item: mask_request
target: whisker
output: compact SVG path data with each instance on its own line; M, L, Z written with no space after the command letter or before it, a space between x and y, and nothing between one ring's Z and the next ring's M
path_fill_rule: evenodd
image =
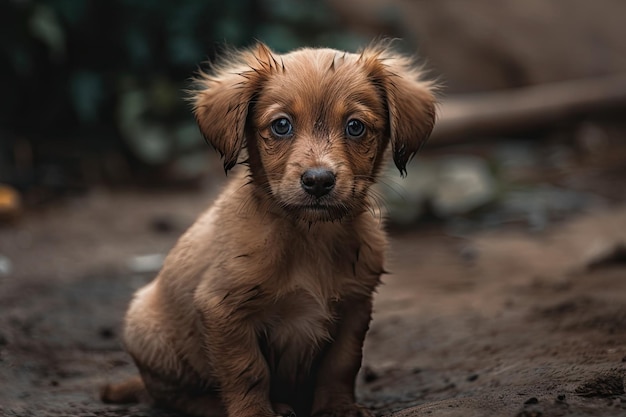
M383 179L379 179L376 184L390 191L398 197L403 201L406 201L407 189L402 184L394 182L391 184L387 182Z

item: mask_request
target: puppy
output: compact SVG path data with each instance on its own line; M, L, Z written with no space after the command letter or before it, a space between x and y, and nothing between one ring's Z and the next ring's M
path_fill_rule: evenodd
M356 54L327 49L302 49L280 56L262 44L231 55L210 74L201 74L192 98L195 117L206 140L222 154L226 173L244 158L247 172L234 178L215 202L178 241L156 279L136 293L125 319L124 342L142 377L104 388L102 396L106 402L134 401L147 394L158 404L198 416L267 417L280 415L353 417L373 415L355 402L355 379L362 361L362 347L371 317L373 293L383 272L386 238L369 190L383 166L388 146L402 176L407 163L429 136L435 120L435 99L430 84L420 80L420 73L408 59L390 51L387 43L377 43Z

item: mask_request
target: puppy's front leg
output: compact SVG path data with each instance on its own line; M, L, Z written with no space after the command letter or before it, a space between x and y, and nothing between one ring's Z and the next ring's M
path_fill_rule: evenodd
M312 411L312 415L316 417L369 417L373 416L367 409L355 403L355 382L356 376L361 366L363 342L371 320L372 304L371 296L367 298L344 300L339 307L340 320L334 341L327 352L321 364L318 374Z
M229 417L273 417L277 416L271 405L269 397L270 383L270 375L267 363L259 348L257 336L252 322L244 315L236 311L225 314L222 309L209 309L202 311L203 340L204 346L210 360L212 368L220 384L221 397Z

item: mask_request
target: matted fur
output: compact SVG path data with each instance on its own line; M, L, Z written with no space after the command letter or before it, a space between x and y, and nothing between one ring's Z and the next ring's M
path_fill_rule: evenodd
M211 208L179 239L156 279L136 293L125 318L124 345L137 364L142 378L104 388L103 399L113 402L129 401L147 393L156 403L201 416L224 415L233 417L290 415L294 411L300 416L371 416L370 412L355 404L354 382L361 363L363 341L371 319L372 295L383 272L386 239L378 212L369 191L381 168L389 144L395 164L403 175L409 158L422 147L432 129L435 116L435 102L430 83L420 80L420 72L409 59L390 50L387 43L378 43L354 54L328 49L301 49L281 56L263 45L231 54L210 73L202 73L197 80L199 87L192 97L194 113L204 137L222 154L227 172L243 157L247 169L234 177ZM333 184L325 195L315 195L305 191L303 174L312 168L332 172ZM278 135L271 125L283 117L293 126L289 135ZM350 120L360 121L366 130L359 136L350 135L346 127Z

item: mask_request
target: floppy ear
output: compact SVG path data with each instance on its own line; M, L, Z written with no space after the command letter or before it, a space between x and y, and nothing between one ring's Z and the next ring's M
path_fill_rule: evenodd
M212 74L201 72L195 81L199 88L192 92L193 111L201 132L205 138L223 157L225 173L236 164L241 150L245 144L246 121L251 103L262 88L264 82L273 70L278 70L278 65L270 49L262 43L259 43L251 49L232 53L224 59L222 64L217 66Z
M391 145L394 163L402 176L406 176L406 164L425 143L430 135L434 125L436 116L436 102L433 83L420 80L421 72L415 65L412 60L389 50L387 42L379 45L370 46L363 51L361 58L368 69L373 81L385 98L388 112Z

